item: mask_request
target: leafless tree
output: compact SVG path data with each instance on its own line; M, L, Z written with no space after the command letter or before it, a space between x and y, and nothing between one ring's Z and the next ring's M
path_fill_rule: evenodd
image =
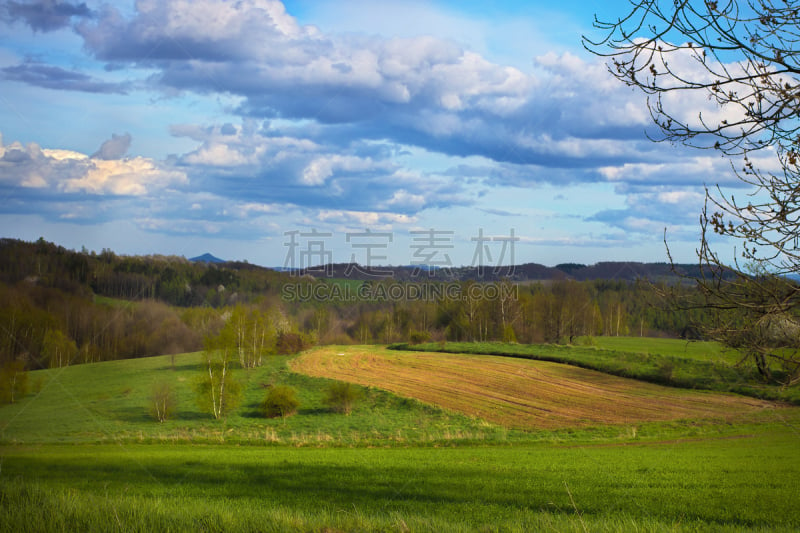
M731 159L733 173L750 189L746 199L737 198L716 186L706 187L706 204L700 216L701 242L697 252L702 274L696 279L702 298L693 304L708 310L715 319L703 325L705 334L741 351L766 379L789 385L800 381L800 285L791 277L800 273L800 204L800 0L730 0L724 1L632 0L629 11L613 22L595 20L595 25L602 33L599 39L584 38L584 45L594 53L608 58L609 71L619 80L646 93L651 117L662 133L657 140L717 151ZM724 262L710 242L715 234L739 242L736 260ZM687 115L677 95L688 95L705 94L710 108Z

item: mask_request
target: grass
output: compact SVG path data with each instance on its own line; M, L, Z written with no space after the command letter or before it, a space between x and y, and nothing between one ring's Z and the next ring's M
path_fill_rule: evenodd
M800 408L755 409L735 416L695 414L678 420L628 419L611 424L600 421L541 429L517 429L370 386L359 386L362 394L350 415L332 413L324 404L330 380L293 373L288 366L301 364L304 357L271 357L261 369L234 371L245 389L243 405L224 421L216 421L195 406L192 384L200 372L201 354L176 355L174 369L170 356L84 365L31 373L41 389L13 405L0 405L0 531L240 531L577 531L796 531L800 526L796 495L800 492ZM419 362L416 379L431 381L434 357L452 380L489 376L509 383L547 368L551 382L568 375L585 376L572 383L598 386L585 370L519 359L450 355L423 355L369 347L331 348L328 366L347 362L337 354L350 350ZM284 420L257 417L257 408L270 386L287 384L297 390L301 410ZM158 424L146 412L153 383L172 382L178 397L177 419ZM623 357L652 362L653 355L632 350ZM626 393L659 389L644 383L632 383ZM675 399L692 397L695 392L666 389ZM610 410L620 404L610 400L602 404ZM604 383L613 384L618 379L604 375ZM371 370L362 358L361 374Z
M787 402L800 405L800 387L782 387L764 383L753 368L747 365L735 366L739 359L735 354L723 351L719 345L701 342L688 344L679 340L637 338L613 339L597 337L592 339L598 346L564 345L529 345L493 342L460 342L411 344L394 344L390 348L402 350L506 356L561 363L599 371L606 373L675 387L737 393L761 399Z
M579 345L583 341L602 349L626 352L651 354L734 365L740 362L742 356L737 350L727 349L717 342L705 341L691 341L679 339L663 338L651 338L616 336L599 336L595 337L579 337L575 344Z
M476 355L396 352L379 347L319 347L290 362L290 367L297 372L378 387L473 416L507 427L530 429L570 428L606 424L626 424L662 420L715 418L730 420L740 415L774 407L770 403L732 395L715 394L669 388L566 365L539 361Z
M361 388L361 398L348 417L335 413L324 403L330 381L291 373L286 366L290 357L280 356L268 358L264 366L251 370L235 369L235 375L243 384L243 401L240 407L223 421L216 421L196 406L194 384L200 373L201 353L176 355L174 370L169 356L107 362L32 372L31 381L40 383L41 390L24 398L18 404L0 406L0 441L21 443L182 441L187 442L258 442L271 444L359 446L392 444L403 445L409 442L434 443L453 439L480 440L506 437L508 431L482 421L375 389ZM269 386L286 385L296 388L301 405L297 414L285 419L264 420L259 411ZM173 386L178 399L175 419L158 424L148 412L153 385L165 382Z
M95 304L103 305L114 308L128 308L136 306L137 302L123 299L119 298L115 298L99 295L94 295L93 300Z
M793 531L800 526L796 505L800 464L796 451L797 435L784 429L745 438L684 443L655 443L626 446L578 446L519 445L514 447L402 448L312 449L170 445L55 445L3 448L0 506L5 518L0 529L9 531L66 530L134 530L393 531L528 531L554 529L558 531L727 531Z

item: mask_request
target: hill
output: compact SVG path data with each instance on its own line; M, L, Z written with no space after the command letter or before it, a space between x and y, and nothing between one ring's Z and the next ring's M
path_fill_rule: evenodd
M195 257L188 259L192 262L213 263L224 263L227 261L214 256L209 253L204 253L203 255Z
M649 280L655 282L676 283L685 281L684 277L695 277L700 275L700 266L691 264L646 263L636 262L601 262L591 265L566 263L551 267L536 263L528 263L497 268L485 267L460 267L427 269L420 266L391 266L367 267L352 263L341 263L322 265L293 271L295 275L317 278L363 280L393 279L399 281L471 281L488 282L506 280L518 282L572 280L581 281L593 281L597 280L624 281Z

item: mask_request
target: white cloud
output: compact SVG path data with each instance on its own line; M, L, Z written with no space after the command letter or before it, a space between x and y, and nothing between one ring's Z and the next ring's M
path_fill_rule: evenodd
M49 189L69 193L81 192L96 195L128 195L141 196L176 185L184 185L189 182L185 172L165 168L153 160L141 157L115 160L97 159L78 152L60 149L43 149L32 143L25 146L17 142L4 147L0 138L0 182L36 189Z
M539 157L547 163L554 152L565 160L593 158L596 152L607 154L627 153L625 148L602 145L591 151L576 146L575 138L603 139L603 129L641 126L647 118L642 106L631 107L631 93L609 75L601 62L588 63L570 54L545 54L536 60L540 76L497 63L452 41L424 35L390 38L355 34L325 34L311 26L300 26L277 1L251 0L236 3L210 0L189 4L184 0L139 2L136 13L130 20L110 8L95 22L85 22L78 28L88 47L99 59L153 67L160 73L152 78L166 89L233 94L244 99L239 114L313 120L323 124L351 124L349 135L355 138L389 139L458 155L482 155L497 160L520 158L531 163ZM256 154L236 152L228 141L226 149L211 142L188 159L197 163L222 166L251 164ZM310 169L302 182L316 184L325 182L325 166ZM573 140L543 150L541 145L567 137Z
M704 195L697 191L687 191L669 191L658 193L657 196L658 201L662 203L677 205L675 204L688 205L697 205L703 200Z
M220 234L223 229L223 225L218 223L208 221L189 219L182 219L178 217L165 218L143 217L135 220L138 227L144 230L162 233L190 235L213 235Z
M422 209L426 204L425 196L421 194L414 194L410 193L404 189L401 189L394 192L390 200L386 201L384 206L416 211Z
M379 168L387 168L388 165L384 164L378 165L369 158L363 158L352 156L329 155L314 158L304 169L301 176L300 181L303 185L314 186L322 185L332 176L337 172L361 172L369 170L375 170Z
M75 192L79 191L94 194L106 194L142 196L174 185L179 185L189 183L185 173L178 171L160 169L154 161L145 158L137 157L132 159L116 160L90 160L85 172L82 176L65 180L58 187L67 192Z
M375 230L382 230L394 228L397 224L406 225L415 223L417 218L409 215L394 213L361 211L339 210L324 210L317 215L317 221L329 223L332 222L347 225L354 225Z

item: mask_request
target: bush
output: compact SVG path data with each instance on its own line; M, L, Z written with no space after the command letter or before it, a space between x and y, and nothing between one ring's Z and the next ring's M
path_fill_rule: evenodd
M355 386L349 383L343 382L335 382L330 384L326 392L326 396L324 402L331 410L337 413L349 414L361 395L361 391Z
M10 403L14 403L26 394L28 390L28 377L23 361L10 361L4 364L0 369L0 404Z
M409 342L412 344L420 344L425 342L429 342L431 340L431 336L429 332L425 331L412 331L409 335Z
M150 413L158 422L163 422L172 417L176 409L177 403L172 385L168 383L158 383L153 386L150 407Z
M269 389L262 404L262 411L265 417L270 418L280 417L284 418L293 414L297 411L300 403L296 396L296 390L290 386L282 385L278 385Z
M313 343L309 337L301 333L293 332L282 332L278 334L276 342L276 352L279 354L286 355L298 353L312 346Z

